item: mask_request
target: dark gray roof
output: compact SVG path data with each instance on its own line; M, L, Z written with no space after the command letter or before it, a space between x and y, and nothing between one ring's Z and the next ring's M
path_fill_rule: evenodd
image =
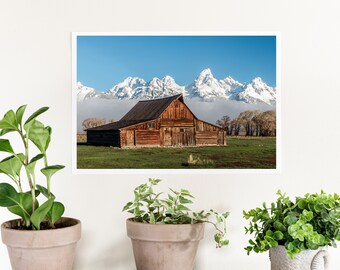
M184 103L182 94L181 94L159 99L148 100L144 100L140 101L126 114L118 121L104 125L92 128L86 129L90 131L93 130L115 130L140 123L148 121L157 119L171 103L175 100L179 99Z
M182 102L183 102L183 98L181 94L180 94L178 95L177 95L160 99L148 100L139 101L126 115L122 117L123 118L119 121L124 121L139 120L142 122L146 121L151 120L157 119L162 113L173 101L179 99L180 97Z

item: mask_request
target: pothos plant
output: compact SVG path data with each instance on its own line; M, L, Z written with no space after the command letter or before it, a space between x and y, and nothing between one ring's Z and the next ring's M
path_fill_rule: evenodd
M132 220L136 222L155 224L192 224L204 222L212 224L216 230L214 237L217 247L227 246L230 242L227 238L226 220L229 214L228 212L220 213L213 210L196 212L193 212L186 206L192 203L192 199L194 198L188 190L184 189L177 191L170 189L170 193L161 198L162 193L154 193L153 188L162 180L149 178L148 183L142 184L135 188L134 193L135 197L133 201L129 202L124 206L123 210L133 214ZM214 216L214 221L209 220Z
M340 241L340 198L338 194L327 194L324 192L312 194L307 194L302 197L296 197L295 202L291 201L287 195L279 190L277 193L278 197L277 201L272 203L269 208L265 203L260 207L243 212L245 218L250 221L249 226L245 228L246 233L254 234L254 239L249 240L250 245L245 248L248 254L253 251L257 253L266 251L273 247L280 245L284 245L291 259L303 250L310 249L314 250L320 247L331 245L336 248L336 241Z
M15 111L9 110L0 121L0 152L4 152L8 156L0 162L0 174L6 175L13 183L0 183L0 206L5 207L11 212L21 217L21 221L18 226L22 229L35 230L40 230L43 225L43 229L54 228L56 223L64 213L64 207L62 203L56 201L54 195L51 191L51 177L58 171L65 167L61 165L49 165L47 157L47 152L50 142L52 129L35 119L40 115L49 109L43 106L24 121L23 120L24 113L27 105L23 105ZM22 148L18 151L14 150L10 140L5 138L16 133L17 139L22 142ZM42 163L40 171L46 180L44 186L36 183L37 176L36 169L38 163ZM44 198L43 203L39 203L38 197L41 193ZM36 149L33 157L31 156L33 151L32 146L34 145Z

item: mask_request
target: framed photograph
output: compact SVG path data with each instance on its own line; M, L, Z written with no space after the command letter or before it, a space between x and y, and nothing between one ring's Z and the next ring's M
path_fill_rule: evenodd
M73 169L75 173L148 173L157 171L157 173L279 173L281 168L280 125L280 36L276 33L218 33L186 34L170 33L73 33L72 42L72 59L73 149Z

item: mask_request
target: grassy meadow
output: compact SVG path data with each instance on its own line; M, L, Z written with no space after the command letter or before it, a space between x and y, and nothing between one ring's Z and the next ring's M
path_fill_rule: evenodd
M211 168L218 169L276 169L276 139L272 137L268 138L252 137L236 137L234 138L228 138L228 146L222 146L187 147L149 148L122 149L109 147L81 145L77 145L77 169L121 169L125 168L136 169L207 169Z

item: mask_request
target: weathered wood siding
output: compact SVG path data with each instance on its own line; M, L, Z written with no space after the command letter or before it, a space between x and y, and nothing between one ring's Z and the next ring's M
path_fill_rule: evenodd
M120 137L121 147L131 147L135 145L135 132L136 131L132 130L121 129L120 132Z
M225 136L225 132L220 128L211 124L205 122L200 120L196 120L195 122L196 132L196 145L225 145L226 140Z
M173 127L168 127L164 128L161 128L160 133L161 142L161 146L193 146L196 144L195 141L195 132L194 127L187 128Z
M159 130L136 130L136 146L151 146L160 145L160 135Z
M160 123L161 127L190 127L194 126L194 116L191 112L187 107L187 106L178 100L176 100L172 102L168 108L164 110L160 117Z
M87 143L93 145L102 145L107 146L120 147L120 138L119 131L117 130L114 130L110 131L87 131Z
M150 145L151 146L160 145L160 139L159 120L150 121L124 128L121 129L121 136L120 134L121 142L121 146L124 147L142 146L146 146Z

